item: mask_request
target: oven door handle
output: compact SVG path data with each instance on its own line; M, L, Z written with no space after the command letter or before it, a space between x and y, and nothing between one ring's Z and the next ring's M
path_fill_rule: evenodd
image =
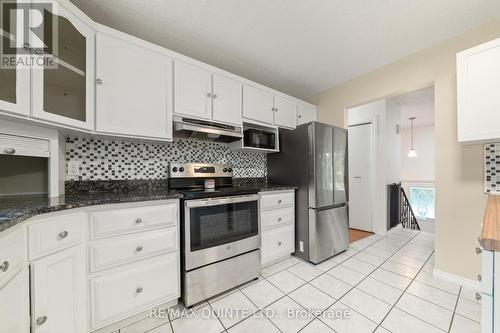
M215 198L211 198L196 200L187 200L185 203L186 208L190 208L210 206L237 203L256 201L260 200L260 194L251 194L253 195L235 196L231 197Z

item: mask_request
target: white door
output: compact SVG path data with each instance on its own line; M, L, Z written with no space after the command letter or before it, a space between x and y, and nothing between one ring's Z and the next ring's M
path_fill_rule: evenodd
M172 107L172 59L164 55L118 38L103 34L98 34L96 38L96 76L97 80L96 91L96 128L98 132L167 139L172 139L172 121L171 117Z
M25 333L29 332L29 290L28 269L26 268L17 273L17 275L5 285L0 287L0 333Z
M246 85L244 85L243 90L243 117L249 119L265 123L272 125L274 120L274 98L272 94L268 92L261 89Z
M174 113L194 118L211 120L212 107L212 76L210 72L204 69L185 63L178 61L174 61Z
M32 70L32 111L35 118L72 127L90 130L94 130L94 113L95 49L95 32L87 25L60 3L57 7L57 26L58 50L54 62L58 64L56 68L33 65ZM49 1L40 5L48 6L46 9L49 15L55 15Z
M84 245L79 245L35 261L31 265L31 280L32 286L31 290L32 314L32 325L34 333L87 333L86 324L87 320L86 309L86 301L87 297L84 249Z
M372 195L373 191L372 180L373 156L373 144L372 124L364 124L366 125L350 126L348 130L349 187L349 227L352 228L367 231L373 231L372 222Z
M308 105L298 104L297 115L297 125L299 125L311 122L317 120L316 108Z
M236 125L241 126L242 124L242 83L233 79L231 79L221 75L213 74L213 109L212 118L214 121Z
M274 96L274 106L275 110L274 115L274 124L278 126L290 128L294 129L297 125L297 103L292 100L277 96Z

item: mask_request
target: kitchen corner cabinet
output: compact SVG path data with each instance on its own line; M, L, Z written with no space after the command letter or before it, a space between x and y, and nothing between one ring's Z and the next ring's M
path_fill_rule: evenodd
M172 140L172 58L129 41L102 33L98 33L96 37L96 132L170 140Z
M458 128L458 141L462 143L476 143L499 140L500 138L500 99L498 92L500 89L500 38L486 43L461 52L457 54L457 106Z
M308 123L317 120L317 112L315 107L311 105L299 104L298 103L297 118L297 124L300 125Z
M52 21L57 18L57 53L51 52L57 66L54 68L43 65L36 65L32 67L32 114L34 118L71 127L88 130L94 130L94 81L95 35L93 30L65 7L60 2L57 7L57 15L51 12L52 8L48 6L44 13L44 22Z

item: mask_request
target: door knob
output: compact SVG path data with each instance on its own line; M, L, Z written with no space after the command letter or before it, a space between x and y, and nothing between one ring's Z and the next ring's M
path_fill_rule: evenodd
M137 292L138 294L142 292L143 290L143 288L142 287L138 287L136 290L136 294Z
M2 272L6 272L9 268L10 265L8 261L5 261L0 265L0 269Z
M47 316L40 316L42 317L38 317L36 320L36 324L39 326L43 325L47 320Z
M137 218L135 221L136 224L140 224L142 221L142 219L141 218Z
M143 246L139 245L140 246L137 246L136 250L137 252L141 252L143 250Z
M481 254L482 252L481 248L477 247L476 248L476 254Z
M65 238L69 235L68 231L64 231L60 233L58 234L60 235L58 235L60 239L64 239Z

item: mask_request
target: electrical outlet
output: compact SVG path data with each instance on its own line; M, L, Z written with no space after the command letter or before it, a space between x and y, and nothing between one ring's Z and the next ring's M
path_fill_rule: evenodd
M299 241L299 250L300 252L304 252L304 243L303 241Z
M67 164L67 171L69 176L80 176L80 163L77 161L69 161Z

